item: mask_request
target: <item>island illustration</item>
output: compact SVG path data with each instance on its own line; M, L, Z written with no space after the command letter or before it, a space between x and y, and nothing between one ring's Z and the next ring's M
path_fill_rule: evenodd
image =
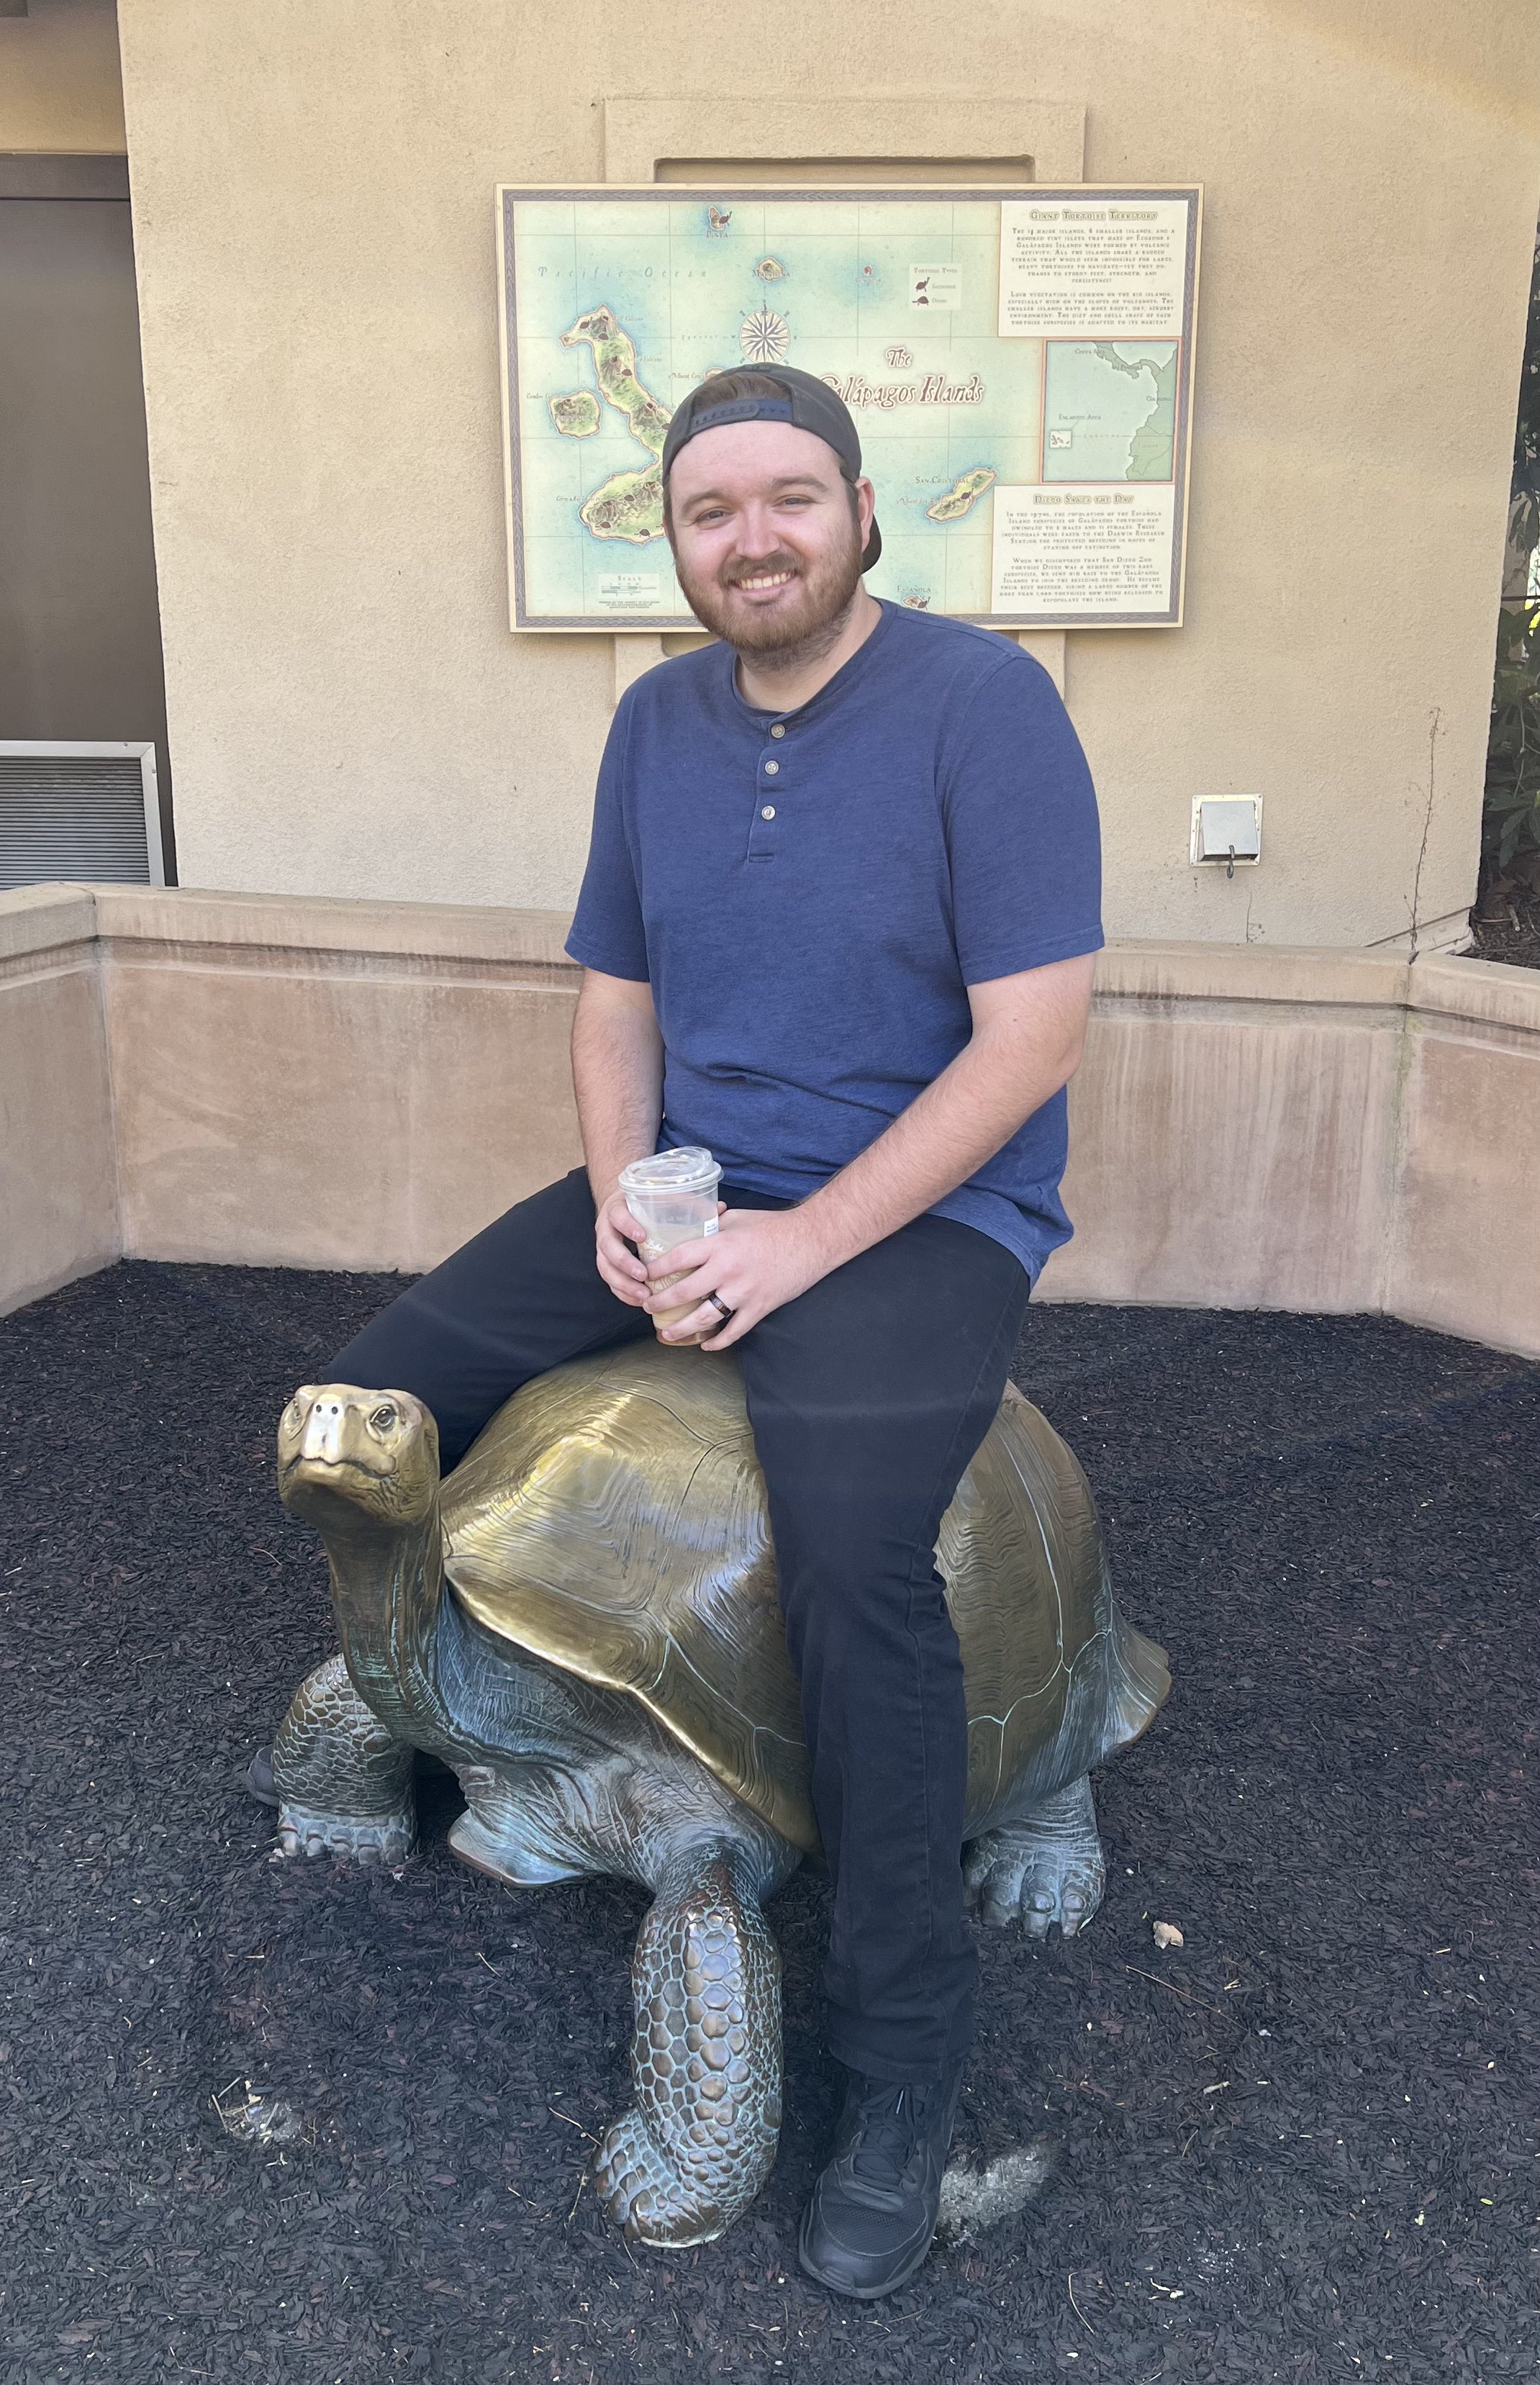
M1133 433L1126 478L1131 481L1146 479L1164 481L1171 476L1175 424L1178 353L1173 345L1170 357L1162 364L1146 356L1132 361L1122 356L1109 343L1092 343L1097 359L1135 381L1148 377L1155 385L1155 404L1150 413Z
M631 433L652 460L644 468L612 474L580 506L580 518L594 536L641 545L663 534L663 500L660 459L670 414L638 380L635 347L609 307L601 306L582 314L561 338L563 346L587 345L592 349L600 398L626 418ZM598 426L598 406L590 392L549 402L556 429L569 436L584 436ZM582 401L593 413L566 419L557 409L575 407Z
M575 438L589 437L598 431L601 416L598 401L592 392L582 390L570 393L554 395L547 401L553 424L558 432Z
M966 518L977 500L996 481L997 474L992 468L978 467L959 476L951 489L926 508L926 518L938 522L951 522Z

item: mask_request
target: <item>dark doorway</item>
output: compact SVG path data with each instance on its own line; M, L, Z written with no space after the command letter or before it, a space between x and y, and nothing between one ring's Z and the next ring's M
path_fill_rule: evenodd
M126 159L98 156L0 156L0 740L154 742L167 880L175 883L163 665L150 504L145 423Z

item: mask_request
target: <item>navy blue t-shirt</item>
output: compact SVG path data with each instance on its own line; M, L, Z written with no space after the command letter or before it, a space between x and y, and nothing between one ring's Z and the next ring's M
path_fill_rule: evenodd
M589 860L567 951L581 965L650 984L666 1053L662 1147L706 1144L732 1184L796 1200L812 1192L871 1143L965 1046L972 1030L967 987L1100 948L1098 826L1094 791L1080 744L1049 676L1015 643L985 631L883 603L881 620L858 652L808 704L784 715L752 709L737 690L733 651L717 643L654 668L631 686L617 711L600 770ZM1066 1100L1060 1091L934 1213L975 1227L1013 1251L1033 1275L1071 1231L1058 1192L1066 1155Z

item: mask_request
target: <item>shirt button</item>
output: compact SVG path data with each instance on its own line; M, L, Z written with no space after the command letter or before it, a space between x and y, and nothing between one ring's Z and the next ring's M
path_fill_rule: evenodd
M773 739L779 740L783 738L786 733L785 728L783 724L777 723L771 726L770 733Z
M768 805L762 807L761 815L762 818L768 821L773 819L776 815L774 806Z
M766 760L764 768L766 775L774 775L778 773L780 766L776 759Z

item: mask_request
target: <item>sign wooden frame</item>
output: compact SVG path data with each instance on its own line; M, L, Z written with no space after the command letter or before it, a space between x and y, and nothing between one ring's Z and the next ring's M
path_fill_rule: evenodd
M1184 606L1195 362L1203 196L1201 185L989 184L853 184L836 181L768 185L745 175L720 186L701 182L497 185L496 203L501 403L510 629L520 632L653 637L699 630L689 612L565 615L536 612L528 602L519 437L519 300L509 230L513 209L520 200L561 200L608 207L631 202L674 206L691 201L720 208L735 202L899 204L920 207L966 202L1083 213L1097 206L1135 209L1143 203L1184 202L1186 217L1171 482L1108 482L1107 488L1173 487L1167 600L1161 610L983 609L956 616L1002 631L1180 627ZM1095 341L1095 327L1056 336ZM1045 423L1039 423L1040 444L1045 453L1048 435ZM1041 478L1020 488L1058 485Z

